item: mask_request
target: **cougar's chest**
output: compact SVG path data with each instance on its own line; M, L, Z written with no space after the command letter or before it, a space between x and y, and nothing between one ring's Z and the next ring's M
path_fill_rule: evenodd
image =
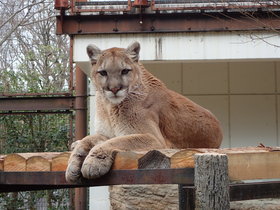
M109 119L108 116L104 116L104 115L101 116L98 114L95 115L94 124L95 132L103 135L109 137L107 138L111 138L115 137L115 133L113 128L112 127Z
M121 136L130 134L131 116L130 118L132 111L127 109L123 109L123 107L118 107L116 108L112 108L109 113L111 127L116 137L117 136Z
M98 109L94 121L95 131L98 133L106 136L110 138L127 135L135 133L135 128L138 127L134 125L137 120L137 114L135 110L129 109L108 109L105 111L104 109L103 111L98 113Z

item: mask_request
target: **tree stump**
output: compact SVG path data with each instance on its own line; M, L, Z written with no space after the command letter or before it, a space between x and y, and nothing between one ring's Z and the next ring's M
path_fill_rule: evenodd
M208 153L204 154L195 154L195 186L196 190L195 195L195 209L210 210L225 210L230 209L229 187L228 168L228 160L227 155L223 154L213 153Z

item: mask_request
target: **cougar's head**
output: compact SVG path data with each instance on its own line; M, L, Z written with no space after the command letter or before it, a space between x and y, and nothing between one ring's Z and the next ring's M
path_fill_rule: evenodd
M90 59L92 66L92 73L91 75L94 82L97 90L102 92L109 101L114 104L118 104L122 102L133 89L136 85L140 77L139 72L138 60L139 58L140 45L138 42L134 42L125 49L123 48L112 48L102 51L94 45L89 45L87 48L87 53Z

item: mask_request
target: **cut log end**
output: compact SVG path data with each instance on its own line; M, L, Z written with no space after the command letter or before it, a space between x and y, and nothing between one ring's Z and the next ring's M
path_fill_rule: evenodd
M153 151L149 151L148 153L138 160L138 168L141 169L160 169L169 168L171 167L171 163L170 158L165 155L159 151L155 150L151 150Z

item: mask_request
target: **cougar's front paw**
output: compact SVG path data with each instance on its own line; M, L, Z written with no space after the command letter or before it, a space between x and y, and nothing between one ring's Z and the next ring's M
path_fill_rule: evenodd
M98 178L107 173L108 173L113 163L113 159L114 160L112 152L101 150L103 149L97 149L99 150L92 149L95 150L90 152L90 153L86 158L82 166L81 172L82 172L83 177L87 178L88 179L93 179Z
M75 148L71 154L71 155L68 162L68 166L66 170L65 177L67 182L75 183L80 182L82 176L81 171L81 169L83 162L89 151L90 150L81 143L78 143L75 147Z
M81 141L82 140L78 140L74 142L73 142L70 147L70 149L71 151L75 149L75 148Z

